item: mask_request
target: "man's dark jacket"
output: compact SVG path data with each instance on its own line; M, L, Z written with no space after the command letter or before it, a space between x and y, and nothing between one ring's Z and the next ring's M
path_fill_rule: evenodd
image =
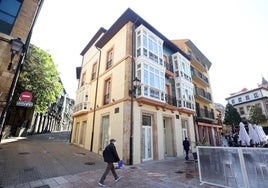
M103 152L103 157L105 162L110 163L116 162L120 161L120 159L117 153L116 148L113 143L110 143L110 144L106 146L105 150Z
M188 140L186 138L183 142L184 150L189 150L190 148L190 144Z

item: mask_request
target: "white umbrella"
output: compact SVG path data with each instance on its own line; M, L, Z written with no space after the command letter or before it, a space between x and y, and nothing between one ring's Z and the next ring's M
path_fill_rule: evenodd
M255 124L253 125L249 123L248 126L249 132L249 136L252 140L254 145L255 144L259 144L261 142L260 137L259 135L257 126Z
M240 140L242 145L248 145L249 147L250 143L250 138L247 132L246 133L245 125L241 122L240 121L239 128L240 126L239 133L239 142Z
M263 142L267 140L265 132L263 131L263 127L258 125L258 127L256 124L257 132L258 134L261 142Z

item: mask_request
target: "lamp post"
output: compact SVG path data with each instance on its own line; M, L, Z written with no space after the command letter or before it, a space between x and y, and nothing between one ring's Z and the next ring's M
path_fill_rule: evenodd
M131 110L130 115L131 119L130 130L130 154L129 152L130 156L129 159L130 165L133 165L133 118L134 120L133 116L134 106L133 104L134 96L136 96L135 93L137 88L140 87L141 83L141 82L136 76L135 78L132 82L132 86L130 92L129 92L131 96Z
M11 51L10 49L11 53L11 60L9 64L7 69L10 70L11 70L12 66L13 60L16 54L18 54L22 49L24 45L20 38L16 38L18 39L13 39L10 41L11 45Z
M0 122L0 141L1 143L3 131L5 127L4 126L6 118L7 113L10 106L10 105L13 95L16 85L20 71L23 60L24 60L24 52L23 53L22 51L23 55L20 56L18 64L10 87L6 101L6 104L1 115ZM15 55L19 53L21 50L24 51L23 49L24 48L24 44L19 37L18 39L13 39L10 41L11 47L11 60L9 64L7 69L10 70L12 66L13 60Z

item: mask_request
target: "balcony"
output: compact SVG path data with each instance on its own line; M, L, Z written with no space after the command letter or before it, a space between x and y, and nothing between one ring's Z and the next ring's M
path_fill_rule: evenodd
M168 78L174 78L174 74L171 66L168 62L165 61L164 63L166 71L165 69L165 76Z
M192 113L192 115L195 111L195 109L194 102L185 100L186 99L175 99L177 98L170 95L164 94L164 99L163 101L155 100L154 98L146 96L138 96L137 99L136 99L140 106L141 106L144 104L152 105L156 107L156 109L163 108L164 110L168 109L172 111L179 110L177 111L182 111L188 113Z
M79 103L74 106L74 111L73 109L74 113L80 112L78 113L84 113L89 111L89 102L83 102Z
M205 71L207 71L206 65L204 63L203 64L201 60L192 54L189 54L190 59L191 63L192 63L196 66L194 67L198 67L198 69Z
M77 95L82 92L89 89L89 84L86 83L79 88L78 89L76 92Z
M205 91L203 88L198 88L200 87L195 86L195 90L193 91L196 93L194 93L196 97L207 102L211 102L210 103L212 102L212 98L210 93Z
M104 100L103 105L106 105L110 103L110 94L109 93L104 95Z
M209 81L207 77L199 71L198 71L192 67L191 68L191 74L193 79L195 79L195 78L199 80L199 81L207 86L209 86Z
M210 111L206 108L198 108L200 109L196 109L197 119L199 120L203 120L205 122L216 123L217 121L215 119L214 111L212 108Z

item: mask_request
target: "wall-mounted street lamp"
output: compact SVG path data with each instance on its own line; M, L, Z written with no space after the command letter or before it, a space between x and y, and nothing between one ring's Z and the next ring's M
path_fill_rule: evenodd
M133 83L134 89L137 89L139 86L140 88L141 82L136 76L135 79L134 78Z
M130 140L129 161L130 165L133 165L133 134L134 120L133 122L134 116L133 118L134 106L133 104L134 100L134 96L136 92L136 88L137 89L140 87L141 83L141 82L136 76L134 80L132 80L131 90L129 90L129 94L131 95L131 108L130 115L131 119L130 126Z
M7 69L10 70L11 70L12 66L13 60L16 54L18 54L22 49L24 45L24 44L21 40L20 38L16 38L18 39L13 39L10 41L11 45L11 60L9 64Z
M131 90L129 90L129 94L134 97L136 95L134 95L137 88L139 88L141 84L141 82L136 76L135 78L132 82L132 86L133 86Z

